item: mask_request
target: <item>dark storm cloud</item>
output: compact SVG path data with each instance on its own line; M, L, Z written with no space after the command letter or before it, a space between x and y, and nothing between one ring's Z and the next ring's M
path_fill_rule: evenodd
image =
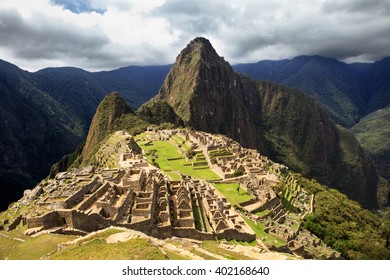
M60 59L64 57L71 56L75 58L91 59L101 59L105 56L102 50L109 42L108 38L102 33L97 30L86 29L58 19L50 18L44 15L36 14L27 20L15 9L10 9L6 10L0 10L0 46L7 47L17 56L21 58L32 59Z
M189 40L194 34L213 37L222 42L224 55L234 62L259 60L271 57L278 59L307 54L316 54L332 57L343 60L357 58L361 59L374 60L390 55L390 0L374 0L308 1L280 2L268 0L261 1L191 1L191 5L185 1L167 0L162 6L157 8L152 12L152 16L160 16L169 21L172 29L180 32L180 41Z
M325 2L322 6L322 10L327 13L343 12L350 13L363 13L369 15L376 14L380 14L384 15L389 16L390 12L390 1L386 0L342 0L340 1L329 1Z

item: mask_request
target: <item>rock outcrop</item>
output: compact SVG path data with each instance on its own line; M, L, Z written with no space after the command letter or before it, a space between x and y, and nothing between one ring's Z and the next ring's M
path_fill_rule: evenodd
M244 77L237 75L228 63L218 55L208 40L203 38L195 38L178 56L176 61L158 93L157 98L167 101L172 107L177 115L192 128L214 133L219 133L227 135L237 140L246 147L256 147L256 139L252 137L255 133L254 116L261 114L261 99L257 92L256 83Z

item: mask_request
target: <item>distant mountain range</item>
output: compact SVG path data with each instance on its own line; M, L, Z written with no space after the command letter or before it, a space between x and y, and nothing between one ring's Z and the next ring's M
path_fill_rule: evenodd
M334 59L318 56L300 56L290 60L270 61L261 61L257 63L249 64L240 64L233 67L238 72L245 73L254 79L263 80L268 80L291 87L296 88L315 98L324 108L335 122L346 127L351 127L358 123L361 118L374 111L385 107L390 104L390 58L385 58L374 63L357 63L347 64Z
M68 67L44 69L34 73L27 72L7 62L0 60L0 192L0 208L4 209L11 202L20 197L23 190L32 186L48 174L51 165L67 154L72 152L84 140L93 115L99 103L109 92L118 91L135 110L154 96L159 90L172 65L160 66L132 66L110 71L91 73L81 69ZM356 125L353 129L363 146L374 160L379 172L389 180L389 157L383 156L390 151L390 138L382 133L380 141L370 139L363 134L373 130L372 125L377 117L387 120L387 114L374 114L378 110L390 105L390 57L371 64L362 63L346 64L333 59L316 56L301 56L291 60L271 61L263 61L252 64L241 64L232 67L235 71L245 73L255 79L269 80L299 89L317 100L335 122L350 128ZM150 107L151 101L137 112L145 118L158 116L161 120L150 120L156 122L168 119L176 123L189 121L193 115L201 112L203 105L193 107L196 111L187 110L184 99L174 106L189 115L178 116L162 99L153 99L154 105ZM197 78L208 79L203 85L205 90L215 90L211 97L218 92L218 87L210 84L214 76L205 75ZM253 127L249 126L239 131L230 131L233 138L246 140L245 133L250 133ZM220 130L229 124L225 120L237 121L236 117L226 112L227 116L221 116ZM200 126L204 122L205 127L212 124L205 119L193 120L193 124ZM242 109L240 120L246 125L247 112ZM381 121L381 125L384 129L389 127L389 122ZM150 110L157 110L167 116L156 115ZM264 87L275 88L272 84L263 83ZM241 111L236 99L233 104ZM210 107L206 113L211 114L214 109ZM378 134L386 130L377 127ZM243 95L240 102L247 102ZM227 102L225 106L234 106ZM247 142L252 146L256 143ZM205 70L207 74L207 64Z
M28 72L0 59L0 193L0 209L6 208L8 204L20 197L25 189L31 187L48 175L51 165L59 160L65 155L71 153L85 138L92 118L100 101L110 92L114 90L118 90L135 109L155 95L169 70L170 66L150 66L144 67L132 66L110 71L91 73L81 69L68 67L44 69L34 73Z

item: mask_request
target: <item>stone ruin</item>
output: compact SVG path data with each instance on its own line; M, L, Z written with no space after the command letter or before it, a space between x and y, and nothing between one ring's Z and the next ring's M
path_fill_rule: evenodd
M87 181L84 174L77 173L69 174L62 173L57 175L54 182L47 187L37 201L37 205L44 207L57 200L59 207L42 215L33 215L27 218L27 234L32 234L45 230L61 233L84 234L113 225L141 231L160 238L167 238L176 235L202 239L224 238L246 241L251 241L256 238L254 233L239 216L226 200L217 195L215 189L205 181L190 180L184 181L172 181L160 171L153 168L145 168L140 167L133 169L124 169L104 170L100 173L94 173ZM212 226L210 231L200 231L195 229L194 210L194 204L199 206L199 202L204 210L202 216L207 217ZM63 184L63 180L71 180L70 184Z

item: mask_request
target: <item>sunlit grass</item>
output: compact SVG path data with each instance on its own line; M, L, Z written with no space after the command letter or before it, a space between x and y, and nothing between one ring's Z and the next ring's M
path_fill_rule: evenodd
M71 236L52 234L43 234L36 237L30 237L23 234L17 231L13 231L11 232L2 232L4 235L9 236L8 238L0 235L0 259L5 259L6 258L16 260L36 260L56 250L57 249L57 245L77 238L76 236ZM15 238L23 240L25 242L13 239Z
M250 194L246 192L241 188L240 189L238 193L237 189L239 185L235 182L233 183L213 184L214 187L233 205L238 205L243 202L245 202L253 198Z
M177 151L177 147L170 143L165 141L154 141L149 145L145 145L145 142L139 141L138 143L142 149L146 152L152 150L156 150L158 156L155 161L159 165L160 169L167 173L172 179L177 180L181 179L180 175L176 172L180 172L185 175L189 175L195 178L210 180L216 180L221 178L210 169L207 165L200 167L193 167L190 162L183 158L183 156ZM149 162L152 163L152 157L147 155L146 156ZM167 160L172 159L174 160Z

